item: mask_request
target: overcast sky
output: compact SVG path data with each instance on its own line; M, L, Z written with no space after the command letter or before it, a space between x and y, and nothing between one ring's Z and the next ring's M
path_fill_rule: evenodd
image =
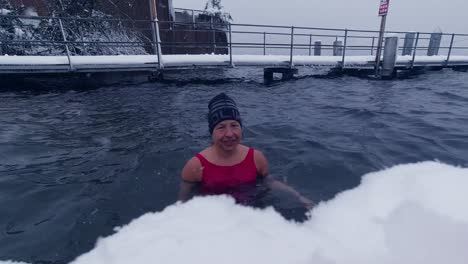
M231 13L235 23L269 24L320 27L379 30L380 19L377 15L380 0L249 0L222 0L225 10ZM391 0L389 12L387 19L387 30L402 31L422 31L426 32L441 31L445 33L468 33L468 0ZM173 0L174 7L178 7L194 9L203 9L207 0Z

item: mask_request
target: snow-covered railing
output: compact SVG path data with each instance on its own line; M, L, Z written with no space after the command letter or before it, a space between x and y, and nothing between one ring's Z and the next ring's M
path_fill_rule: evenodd
M230 65L234 65L232 55L287 55L291 66L295 56L332 56L340 59L343 67L350 56L373 56L377 47L378 31L349 29L266 25L231 23L219 20L213 20L202 22L195 19L188 21L160 21L119 19L104 17L77 18L71 17L41 17L0 15L0 54L6 54L12 47L19 46L23 54L9 54L13 55L66 55L70 63L70 69L74 68L69 57L85 55L136 55L153 54L161 57L167 48L177 48L188 53L198 48L210 48L213 54L229 54ZM419 32L390 32L386 34L395 34L405 41L398 48L404 56L410 56L410 64L414 66L415 56L421 56L427 50L426 56L438 55L446 57L446 65L450 63L451 56L468 54L468 34L455 34ZM188 32L208 32L209 41L196 41L192 40L176 41L161 38L160 33L168 33L177 34L188 34ZM190 10L193 17L204 12L200 10ZM41 29L46 30L47 34L40 35ZM188 10L176 9L185 12ZM159 59L159 67L162 67Z

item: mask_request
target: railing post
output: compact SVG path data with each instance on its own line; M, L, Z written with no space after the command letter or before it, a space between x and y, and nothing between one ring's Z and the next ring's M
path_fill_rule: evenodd
M196 23L195 19L194 10L191 11L192 17L192 28L195 29L195 21Z
M160 35L159 24L157 13L157 5L155 0L149 0L150 12L151 16L152 32L153 40L155 47L157 55L158 61L158 69L161 70L165 67L164 66L162 60L161 37L160 39Z
M216 50L216 41L215 37L216 35L213 23L213 16L210 16L210 28L212 32L212 54L215 54Z
M309 43L309 56L313 55L312 54L312 34L310 34Z
M341 69L344 69L344 64L346 53L347 43L348 31L349 30L345 29L345 33L344 42L343 51L341 65Z
M447 57L445 64L446 67L448 65L452 50L454 40L455 34L452 34L450 45Z
M291 69L293 66L293 57L294 41L294 26L292 26L291 29L291 38L290 55L290 61L289 65Z
M232 26L230 22L229 24L229 46L230 62L230 66L233 67L234 67L233 61L232 46Z
M417 50L418 43L419 41L419 37L420 33L418 32L417 31L415 45L414 49L411 63L410 68L411 69L413 69L414 66L415 58Z
M71 60L69 48L67 43L67 39L65 33L61 18L58 18L60 28L66 51L69 64L69 71L74 71L74 69Z
M263 32L263 54L265 57L266 53L266 32Z
M164 67L162 60L161 40L160 35L159 26L159 22L157 18L156 18L152 21L153 27L153 31L154 29L153 35L155 39L155 47L158 59L158 66L159 70L162 70Z
M372 37L372 41L371 52L371 56L374 55L373 52L375 44L375 37Z

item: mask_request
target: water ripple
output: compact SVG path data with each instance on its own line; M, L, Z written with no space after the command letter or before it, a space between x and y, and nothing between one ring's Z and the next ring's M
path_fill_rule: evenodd
M458 165L468 165L468 119L466 103L468 99L468 78L466 74L447 72L436 73L398 81L375 81L350 77L332 78L313 78L313 73L288 82L278 82L263 86L259 73L243 69L232 69L211 73L194 71L191 76L182 76L174 72L174 81L102 88L90 90L21 91L0 93L0 206L2 213L0 220L0 257L32 262L36 260L65 262L90 249L97 237L111 234L114 226L124 224L145 212L159 210L174 202L177 192L180 171L185 161L210 143L206 119L207 103L216 93L227 92L237 100L244 123L244 142L263 151L269 160L271 173L315 200L328 200L340 191L357 186L362 174L396 164L435 159ZM283 208L287 217L291 208ZM274 197L268 197L274 203L279 201Z

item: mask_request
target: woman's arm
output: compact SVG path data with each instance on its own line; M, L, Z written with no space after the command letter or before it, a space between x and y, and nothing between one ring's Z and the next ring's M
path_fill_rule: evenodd
M180 188L179 191L178 200L184 202L188 200L193 196L196 189L201 181L202 175L202 167L200 162L198 158L194 157L188 161L184 167L182 171Z
M295 189L284 183L274 179L270 176L266 179L266 182L271 189L273 189L283 191L291 194L295 197L308 209L312 209L314 206L314 202L311 200L305 197L295 190Z
M179 192L178 196L178 200L184 202L192 198L198 186L198 183L194 182L189 182L182 180L180 184Z
M293 188L284 183L274 179L270 175L269 177L268 163L266 158L262 152L255 150L254 155L255 162L259 175L265 177L266 182L270 188L283 191L291 194L297 198L301 203L303 203L306 208L311 209L314 205L313 201L303 196Z
M257 150L254 150L254 158L255 164L257 168L258 175L265 177L268 176L269 172L268 167L268 162L266 158L262 152Z

